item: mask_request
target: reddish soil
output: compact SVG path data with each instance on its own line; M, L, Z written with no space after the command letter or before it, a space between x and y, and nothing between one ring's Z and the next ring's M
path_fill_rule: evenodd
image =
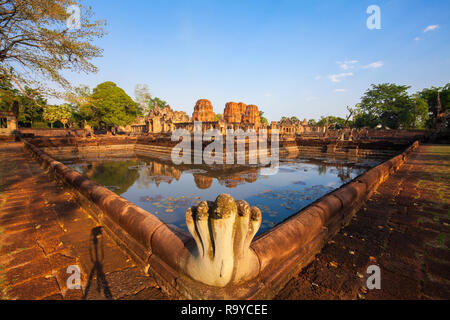
M143 270L102 231L91 217L76 202L70 192L52 180L24 150L22 143L0 143L0 299L167 299L151 277L146 276ZM81 289L67 289L67 279L71 276L67 272L67 268L72 265L77 265L81 272ZM95 247L99 253L95 258Z

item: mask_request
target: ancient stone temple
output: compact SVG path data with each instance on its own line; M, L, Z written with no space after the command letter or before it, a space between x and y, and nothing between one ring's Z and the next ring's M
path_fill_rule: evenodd
M232 102L228 102L225 107L223 115L224 119L227 124L241 124L246 128L248 124L257 129L261 124L259 111L257 105L247 105L241 102L239 103Z
M175 128L175 123L190 122L191 120L185 112L181 111L175 111L168 105L162 108L156 107L151 110L146 117L141 117L137 118L136 122L132 126L132 132L137 134L142 133L163 133L172 132Z
M228 102L225 107L223 115L223 117L226 123L241 123L245 110L246 105L242 103Z
M0 136L9 136L13 134L17 129L18 128L17 123L17 118L14 112L8 111L0 111Z
M238 103L240 110L241 114L245 114L246 109L247 105L245 103L241 102Z
M280 134L287 135L298 135L300 134L305 136L309 134L319 134L325 132L325 127L315 126L310 126L306 118L302 121L297 119L289 118L284 118L277 123L276 124L276 128L279 129ZM272 128L274 128L274 123L272 123Z
M215 114L213 111L213 107L210 101L206 99L199 99L194 107L194 111L192 117L192 121L210 122L214 122L215 120Z
M278 129L280 134L294 136L299 134L304 135L319 133L323 133L323 128L309 125L306 118L302 121L295 118L284 118L278 122L272 122L271 125L261 123L261 118L258 106L252 104L248 105L242 102L226 102L222 117L216 120L212 104L208 99L199 99L195 104L193 113L191 119L184 111L173 111L169 105L163 108L158 107L151 110L147 116L138 118L135 123L131 126L133 134L164 133L170 133L177 129L184 129L191 132L194 131L195 122L202 122L201 128L202 132L213 129L219 130L222 134L226 134L226 130L253 130L268 129L270 133L274 129Z
M248 105L246 108L245 114L243 118L243 122L245 123L252 124L256 125L257 127L259 126L261 122L260 120L260 116L258 108L256 105Z

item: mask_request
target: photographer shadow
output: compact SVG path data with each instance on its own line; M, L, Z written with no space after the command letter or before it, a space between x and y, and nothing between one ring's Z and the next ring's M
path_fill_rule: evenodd
M103 294L103 297L109 300L113 299L112 294L110 289L105 275L103 271L103 261L104 257L103 242L102 227L100 226L92 229L91 234L91 239L89 248L90 258L93 265L87 283L86 288L83 295L83 300L86 300L92 285L92 281L95 274L97 282L97 291L99 294Z

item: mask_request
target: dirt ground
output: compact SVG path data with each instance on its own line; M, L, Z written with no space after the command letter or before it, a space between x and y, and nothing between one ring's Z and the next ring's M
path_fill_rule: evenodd
M52 180L24 150L22 143L0 143L0 299L167 299L152 278L145 275L142 269L108 237L96 223L77 203L69 192ZM67 281L74 271L68 266L78 266L81 273L81 289L67 289Z

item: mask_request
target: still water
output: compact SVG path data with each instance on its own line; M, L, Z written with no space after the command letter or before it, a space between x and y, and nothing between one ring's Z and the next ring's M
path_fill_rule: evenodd
M231 194L235 200L245 200L252 206L258 206L262 210L263 220L259 233L267 230L331 191L361 174L382 161L360 159L356 160L310 159L297 158L281 161L277 174L268 176L260 175L260 168L245 166L218 167L177 165L157 159L132 157L117 159L94 159L66 161L64 163L144 209L156 215L163 221L187 230L184 217L186 209L204 200L214 200L221 193Z

